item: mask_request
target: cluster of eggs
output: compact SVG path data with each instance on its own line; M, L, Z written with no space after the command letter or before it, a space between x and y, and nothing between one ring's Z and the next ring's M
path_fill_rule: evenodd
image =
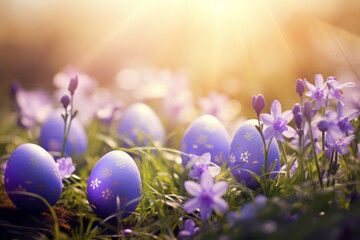
M42 127L39 139L39 146L34 144L24 144L20 146L12 153L5 170L5 188L11 200L20 208L35 212L45 211L47 207L41 199L35 198L38 194L51 205L55 204L61 193L62 184L59 170L53 158L47 151L61 151L64 134L64 123L59 109L54 114L50 115ZM199 156L207 152L211 153L213 163L220 165L228 163L236 180L247 185L250 189L255 189L259 186L250 172L261 175L264 162L264 154L263 143L259 133L256 129L257 121L251 120L244 122L238 129L231 142L226 129L218 119L210 115L203 115L196 119L189 125L182 138L180 147L183 166L187 167L191 154ZM125 218L133 212L138 204L141 196L141 178L138 167L130 155L122 151L112 151L101 157L92 170L89 177L87 187L89 204L95 213L101 217L105 218L121 211L121 217ZM163 143L165 138L165 131L159 118L149 106L138 102L127 109L118 127L119 142L122 147L141 146L151 145L150 140L154 143ZM87 137L84 128L75 117L72 124L65 150L65 156L75 156L85 154L87 147ZM270 145L270 149L268 157L268 169L276 162L274 170L278 170L280 165L279 160L279 150L274 140ZM20 192L27 192L33 194L24 194ZM275 178L275 173L270 176Z

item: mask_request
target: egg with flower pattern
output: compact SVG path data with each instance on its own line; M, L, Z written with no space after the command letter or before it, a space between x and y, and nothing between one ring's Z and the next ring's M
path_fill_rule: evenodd
M35 194L44 198L50 205L54 205L56 203L60 196L62 188L62 181L59 170L52 156L40 146L30 143L26 143L16 148L12 153L5 168L4 181L5 188L8 195L11 200L18 208L29 211L38 213L47 210L48 208L44 202L35 196L26 194L26 193Z
M124 147L142 146L146 146L150 144L150 140L148 139L146 135L157 145L161 145L165 138L165 133L164 128L159 118L156 114L148 105L141 103L135 103L128 108L125 112L121 121L118 127L118 132L120 140L120 145Z
M227 161L228 157L229 140L229 136L226 129L220 121L215 117L211 115L203 115L194 120L189 126L185 132L181 141L180 150L185 153L200 156L207 152L211 153L211 161L219 165L220 165ZM182 155L182 162L184 167L186 166L190 159L187 155Z
M264 166L265 158L263 142L260 134L256 128L258 124L258 120L248 120L240 125L231 142L229 152L229 165L232 170L232 173L238 182L246 184L251 189L256 189L261 186L256 179L251 175L250 171L259 176L262 175L262 166ZM268 171L270 171L272 165L276 160L275 166L273 171L279 171L280 165L280 155L276 140L271 140L268 158ZM272 173L270 178L274 179L277 175L277 173Z
M87 188L88 194L88 201L94 212L100 217L105 218L116 213L120 212L120 217L125 218L131 214L135 209L139 202L141 195L142 188L141 183L141 177L137 166L134 160L125 152L116 150L117 151L112 151L104 155L96 164L92 170L88 180Z
M38 141L39 145L48 151L61 152L62 147L63 143L64 131L64 121L61 115L65 110L62 109L56 109L47 119L42 126L40 134ZM65 147L65 155L68 156L75 155L73 156L78 156L82 155L86 152L88 144L87 140L87 136L84 128L80 121L76 117L72 121L68 138Z

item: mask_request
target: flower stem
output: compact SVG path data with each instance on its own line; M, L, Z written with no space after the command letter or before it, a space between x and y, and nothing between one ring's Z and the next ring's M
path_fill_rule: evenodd
M330 176L332 173L332 168L334 155L335 149L333 149L331 153L330 162L329 168L328 171L327 182L327 186L331 185L330 184Z
M65 149L67 136L66 137L67 129L67 125L68 113L66 108L65 111L65 115L63 115L64 117L64 133L62 146L61 155L60 157L63 158L64 156Z
M323 188L322 176L321 175L319 164L315 148L315 143L313 137L311 125L311 121L309 121L309 130L311 141L312 148L313 154L314 160L315 158L315 163L317 171L317 173L318 175L321 188ZM309 170L310 172L310 169Z
M338 157L338 151L335 151L335 162L333 168L333 175L335 175L337 171L337 167ZM332 180L332 184L334 187L335 183L335 179Z

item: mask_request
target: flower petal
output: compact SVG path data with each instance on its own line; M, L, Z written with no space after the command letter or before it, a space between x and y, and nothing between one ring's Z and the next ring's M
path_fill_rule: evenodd
M323 84L323 78L322 74L316 74L315 77L315 86L317 87L321 87Z
M281 105L279 101L278 100L274 100L271 106L271 114L274 119L278 118L281 114Z
M270 126L265 129L263 134L265 139L270 139L270 138L275 136L275 131L273 127L271 126Z
M223 212L227 211L228 207L228 203L222 198L218 197L214 197L213 202L212 208L217 211Z
M274 118L269 114L265 113L263 115L262 113L260 117L262 122L266 125L272 125L273 121L274 123Z
M287 126L288 129L287 130L283 132L283 135L288 138L292 138L296 136L297 133L296 133L295 129L291 128L293 127Z
M290 122L292 120L293 116L292 111L290 110L286 110L288 111L284 111L281 115L281 119L282 118L288 122Z
M218 166L214 164L215 165L210 165L208 169L209 172L212 177L214 177L218 175L221 171L221 167Z
M204 206L204 205L200 207L200 216L204 221L205 219L205 221L209 219L211 215L211 208L207 206Z
M195 182L191 181L186 181L184 184L184 186L188 193L192 195L193 196L198 196L201 192L201 188L199 184Z
M212 187L214 184L214 180L213 178L208 171L207 171L203 173L200 178L200 184L202 189L208 189L212 188Z
M191 213L193 212L201 205L199 200L198 198L194 198L189 200L184 204L184 205L183 209L187 212L185 213Z
M316 87L310 83L305 79L304 78L304 82L306 86L310 91L310 92L314 92L316 89ZM306 95L308 96L307 92Z
M228 183L225 181L218 181L220 182L216 182L213 187L213 191L216 197L217 196L221 196L227 191L228 187Z
M205 163L209 163L211 160L211 153L209 152L204 153L201 157L202 161L203 159Z

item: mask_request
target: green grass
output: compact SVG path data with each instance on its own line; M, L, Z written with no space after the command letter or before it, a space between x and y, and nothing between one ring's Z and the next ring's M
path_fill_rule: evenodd
M0 219L0 230L9 233L16 230L24 233L35 232L42 238L70 239L175 239L185 220L191 217L202 230L195 238L205 239L258 239L345 239L350 236L360 237L360 202L356 190L359 191L360 161L350 154L339 160L339 169L335 175L336 183L321 190L317 176L317 169L312 159L306 159L305 170L309 172L305 180L304 174L298 169L291 179L287 173L280 173L275 180L270 181L267 195L269 200L264 208L260 210L254 218L248 221L238 220L231 227L225 213L214 212L209 221L203 222L198 213L188 214L182 209L183 205L189 197L182 183L188 179L189 170L183 168L179 160L180 154L175 145L168 148L158 148L154 147L123 149L118 146L114 128L109 130L110 135L101 134L105 129L101 124L95 122L87 128L89 144L88 152L84 157L74 160L77 165L76 173L64 182L63 192L57 204L46 213L39 215L30 215L30 219L35 219L33 228L28 229L22 220L13 222L7 219ZM116 215L109 219L101 219L92 212L86 197L86 189L88 177L94 165L106 152L117 149L129 152L133 156L140 171L142 180L142 195L138 206L133 214L124 220L118 221ZM239 212L246 203L251 202L258 194L264 194L261 188L253 191L238 183L232 175L230 169L223 167L221 173L216 177L216 181L226 180L230 186L224 196L229 205L229 211ZM36 141L38 130L28 132L17 127L14 121L2 121L0 131L0 144L1 162L6 161L11 153L19 144ZM3 184L3 172L1 172L0 214L8 208L14 212L23 213L6 205L6 195ZM287 159L291 164L300 155L297 151L286 144ZM320 170L326 170L326 163L320 164ZM47 221L48 224L36 226L40 221ZM131 229L132 233L125 235L124 229ZM54 220L43 218L51 213ZM179 134L174 134L172 138L180 138ZM69 214L61 216L64 211ZM67 224L70 230L63 226ZM281 161L285 162L284 155ZM63 221L64 225L58 224Z

